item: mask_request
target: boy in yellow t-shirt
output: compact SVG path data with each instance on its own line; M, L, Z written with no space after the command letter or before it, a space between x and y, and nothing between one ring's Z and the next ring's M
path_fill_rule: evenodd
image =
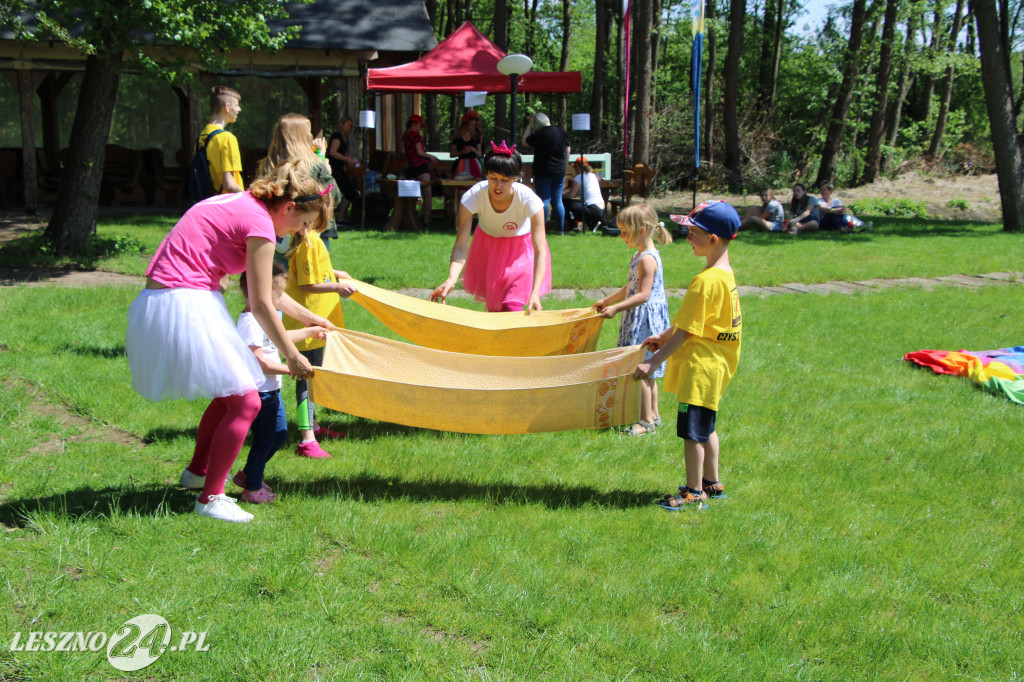
M719 441L715 426L719 401L735 372L740 354L742 321L737 288L727 249L741 222L736 210L722 201L707 201L696 207L689 216L672 216L673 220L689 227L687 239L696 256L706 258L706 267L693 278L671 328L644 341L644 345L656 353L648 360L637 367L633 376L638 380L648 377L653 369L668 358L663 389L677 394L679 405L677 435L683 439L687 482L679 488L679 494L668 494L657 503L665 509L675 511L689 506L700 507L707 498L724 496L724 487L718 478Z
M339 297L348 297L357 290L352 285L339 283L337 279L348 279L349 275L344 271L333 269L327 248L316 233L306 229L293 236L290 254L286 294L315 315L321 316L337 327L344 327L344 319ZM297 417L300 434L300 442L297 448L297 454L315 459L330 458L329 454L319 446L318 440L345 437L343 433L320 427L316 422L314 399L305 380L296 380ZM300 353L315 367L322 366L325 341L313 338L295 343ZM286 315L283 321L286 329L302 329L304 324Z
M237 138L231 132L224 130L225 126L236 121L241 111L240 94L237 90L226 86L214 86L211 90L210 102L211 116L208 123L200 133L197 144L200 149L205 145L208 136L215 130L223 130L212 138L207 149L207 157L213 191L218 194L244 191L242 175L243 166Z

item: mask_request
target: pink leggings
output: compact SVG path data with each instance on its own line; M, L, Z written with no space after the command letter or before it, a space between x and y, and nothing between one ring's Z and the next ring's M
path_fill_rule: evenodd
M214 398L204 413L199 426L194 454L188 469L197 476L205 476L205 483L199 498L200 503L208 503L210 495L222 495L230 469L238 455L251 425L259 411L261 403L258 391L254 390L246 394Z

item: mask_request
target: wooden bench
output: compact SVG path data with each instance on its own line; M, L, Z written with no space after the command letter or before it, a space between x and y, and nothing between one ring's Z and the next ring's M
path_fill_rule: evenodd
M185 194L185 173L179 166L169 169L165 166L163 152L158 148L149 148L142 151L143 161L143 169L142 182L146 197L146 201L148 205L162 206L168 204L178 205L183 203Z
M105 149L103 172L103 189L109 192L109 198L111 205L142 205L146 203L146 194L142 184L143 168L143 155L141 151L114 144L108 144Z

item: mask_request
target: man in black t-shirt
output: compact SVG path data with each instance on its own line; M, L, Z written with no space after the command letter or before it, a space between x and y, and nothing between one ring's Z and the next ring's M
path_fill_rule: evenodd
M554 224L554 229L560 234L564 234L565 211L562 201L563 186L570 153L570 141L568 133L562 128L552 125L547 115L543 113L537 113L532 117L531 122L523 134L522 141L523 145L534 149L533 172L534 188L538 196L543 200L546 212L550 206L549 220Z

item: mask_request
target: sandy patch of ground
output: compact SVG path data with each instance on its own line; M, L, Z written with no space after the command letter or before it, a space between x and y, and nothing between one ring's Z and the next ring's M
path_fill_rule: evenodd
M925 203L930 217L948 220L966 220L984 222L999 222L1001 214L997 176L993 175L932 177L913 172L901 176L893 180L881 179L869 185L836 191L847 204L860 200L876 198L903 199ZM678 192L652 198L651 203L659 212L686 212L692 207L693 197L692 192ZM698 191L696 200L719 199L728 201L738 207L761 203L756 194L745 195L714 194ZM775 195L784 205L790 200L790 187L778 187ZM951 200L963 200L968 206L967 210L948 206ZM809 189L812 195L819 196L815 189Z

